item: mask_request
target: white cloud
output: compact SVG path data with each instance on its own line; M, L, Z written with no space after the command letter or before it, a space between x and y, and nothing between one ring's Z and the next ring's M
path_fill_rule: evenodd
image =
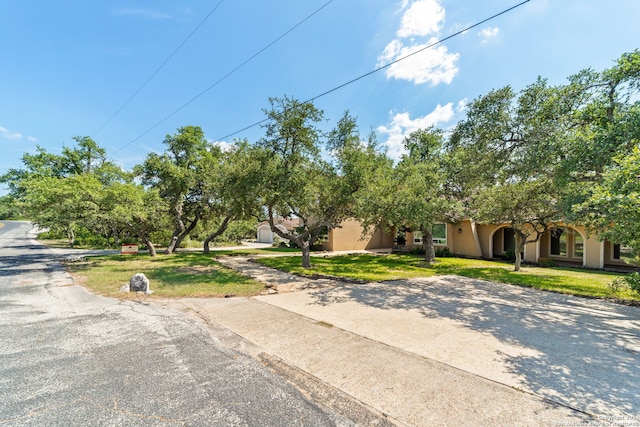
M456 112L459 113L463 113L465 112L467 108L468 102L467 98L465 98L457 102L456 108Z
M400 27L397 33L397 37L404 38L414 36L425 36L437 33L443 26L445 18L445 9L439 4L437 0L418 0L411 4L403 15Z
M406 151L404 148L403 141L405 137L409 136L412 132L440 124L449 122L455 115L453 103L449 103L443 106L438 104L432 112L424 116L411 119L409 112L397 113L391 118L391 123L380 126L375 130L380 134L387 135L387 140L383 143L387 149L387 154L390 158L399 159Z
M416 84L429 82L434 86L440 83L445 83L449 84L453 79L459 70L456 64L460 54L454 53L449 53L447 47L442 45L441 46L430 48L418 53L413 56L391 65L386 71L386 77L412 81ZM385 60L380 62L379 66L397 59L411 54L437 41L433 39L424 44L417 44L409 46L402 46L401 42L395 40L388 45L380 58Z
M392 61L398 57L403 47L402 41L395 39L388 44L385 48L381 55L379 55L378 60L378 66L381 66Z
M482 43L486 43L491 39L497 36L499 32L499 28L497 27L490 27L482 29L478 34L482 37Z
M460 54L449 52L446 46L442 45L426 49L428 46L436 42L438 34L445 22L445 9L439 4L439 0L418 0L413 2L403 1L402 6L403 13L397 34L397 38L388 43L384 50L378 57L378 67L400 60L386 69L386 77L411 81L416 84L430 83L434 85L441 83L450 83L459 70L456 64ZM401 59L412 53L416 53L409 58Z
M37 142L37 139L36 138L32 136L28 136L27 139L31 142Z
M114 14L119 15L134 16L141 17L147 19L170 19L173 17L166 13L151 9L135 8L121 8L114 11Z
M0 126L0 135L6 139L15 140L21 139L23 135L21 133L13 132L12 132L5 128Z
M222 152L226 152L230 151L234 148L234 144L224 141L211 141L213 145L217 145L220 149Z

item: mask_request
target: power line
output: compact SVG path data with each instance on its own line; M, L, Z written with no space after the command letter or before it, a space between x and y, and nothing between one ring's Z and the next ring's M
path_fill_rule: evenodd
M521 6L530 1L531 0L524 0L524 1L480 21L461 30L451 34L443 38L420 49L379 67L371 71L361 75L311 98L303 102L312 102L321 97L325 96L342 88L389 67L397 63L424 51L442 43L465 32L481 25L511 11ZM223 141L230 137L268 121L268 118L266 118L220 138L214 139L217 141Z
M290 28L278 37L251 56L205 89L189 100L177 109L162 119L113 153L113 155L141 138L185 108L217 85L268 49L322 10L335 0L329 0L317 9Z
M225 0L220 0L216 5L192 31L162 63L144 82L116 111L100 128L94 132L93 136L97 135L105 127L120 113L161 70L172 58L187 42L199 29L219 7L223 2Z

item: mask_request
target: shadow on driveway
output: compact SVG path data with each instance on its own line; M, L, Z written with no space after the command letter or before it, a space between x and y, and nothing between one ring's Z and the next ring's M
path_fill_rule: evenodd
M384 310L411 310L419 312L425 318L447 318L478 332L492 335L501 341L535 350L532 355L506 356L507 370L524 379L528 388L536 394L560 403L595 414L611 415L636 414L640 411L640 354L640 309L600 301L569 296L455 276L441 276L433 278L405 280L321 289L309 292L315 304L326 306L349 301Z

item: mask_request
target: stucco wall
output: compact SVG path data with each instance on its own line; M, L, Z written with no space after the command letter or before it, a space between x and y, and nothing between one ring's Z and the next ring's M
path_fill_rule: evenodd
M476 228L479 241L482 253L482 258L493 258L492 247L492 242L493 232L500 227L499 226L488 224L476 224Z
M598 241L594 236L589 236L585 244L585 266L592 268L604 268L604 243Z
M448 224L447 231L447 241L450 251L454 254L469 257L478 258L482 257L482 252L476 225L467 219L456 224Z
M329 239L321 245L324 250L338 251L374 249L388 248L392 248L394 238L392 234L379 229L372 232L363 237L362 233L363 229L359 222L352 220L347 220L341 224L341 227L333 229L329 231Z
M524 256L523 260L526 262L531 263L537 263L539 255L538 254L538 242L532 242L527 244L526 243L524 250Z

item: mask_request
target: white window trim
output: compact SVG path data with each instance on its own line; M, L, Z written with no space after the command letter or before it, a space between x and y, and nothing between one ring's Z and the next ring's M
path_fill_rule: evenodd
M444 228L445 234L444 238L436 237L432 237L432 241L434 245L442 246L446 246L447 245L448 237L448 228L446 223L437 223L437 225L444 225Z
M584 258L585 244L583 237L577 231L573 230L572 255L575 258ZM578 239L580 239L580 246L582 246L582 255L577 255L577 249L579 245L578 243Z
M443 238L438 238L432 237L432 241L434 245L442 246L446 246L447 244L447 227L445 223L437 223L445 225L445 237ZM412 240L414 245L422 244L423 242L423 236L421 232L419 231L414 231L412 234Z

